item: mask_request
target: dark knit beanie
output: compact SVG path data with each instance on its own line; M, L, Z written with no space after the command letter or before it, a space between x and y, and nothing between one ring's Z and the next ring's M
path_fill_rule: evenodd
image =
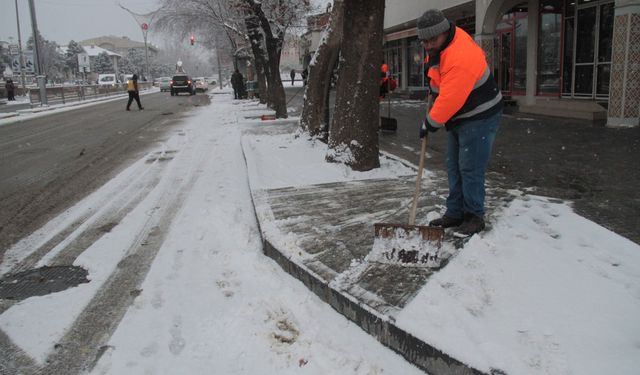
M417 35L420 40L430 39L449 30L450 26L449 21L440 10L432 9L425 12L422 16L417 19Z

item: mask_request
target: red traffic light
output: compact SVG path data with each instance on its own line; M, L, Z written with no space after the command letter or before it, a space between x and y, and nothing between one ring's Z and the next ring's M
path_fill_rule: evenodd
M195 44L195 36L193 35L191 35L190 40L190 44L193 45Z

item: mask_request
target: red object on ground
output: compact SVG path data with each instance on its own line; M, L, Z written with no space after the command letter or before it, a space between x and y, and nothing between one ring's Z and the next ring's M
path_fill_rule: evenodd
M262 121L271 120L275 120L276 118L276 116L274 115L262 115L261 118Z

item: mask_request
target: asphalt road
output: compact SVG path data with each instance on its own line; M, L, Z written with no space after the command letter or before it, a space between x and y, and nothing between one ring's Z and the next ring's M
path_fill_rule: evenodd
M130 112L125 111L126 99L112 101L19 122L0 127L0 254L1 258L7 248L24 236L32 232L112 178L117 173L146 153L150 147L163 140L166 136L194 106L209 105L209 97L205 95L171 97L168 93L155 93L140 96L145 111L138 111L134 103Z

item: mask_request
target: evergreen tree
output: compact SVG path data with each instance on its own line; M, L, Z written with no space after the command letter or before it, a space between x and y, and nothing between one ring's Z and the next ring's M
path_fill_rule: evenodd
M79 72L78 63L78 54L83 53L84 49L75 41L71 40L67 46L67 52L65 55L65 70L71 74L68 75L74 76Z
M114 73L114 68L110 56L105 52L101 52L95 59L93 68L95 72L99 74L108 73Z
M141 72L145 71L145 59L144 52L138 49L129 49L126 55L119 63L120 71L130 74L137 73L140 75Z
M73 75L77 74L79 70L78 67L78 54L83 53L84 49L76 42L73 40L71 40L68 45L67 50L65 57L66 69L69 73L70 71L72 76Z

